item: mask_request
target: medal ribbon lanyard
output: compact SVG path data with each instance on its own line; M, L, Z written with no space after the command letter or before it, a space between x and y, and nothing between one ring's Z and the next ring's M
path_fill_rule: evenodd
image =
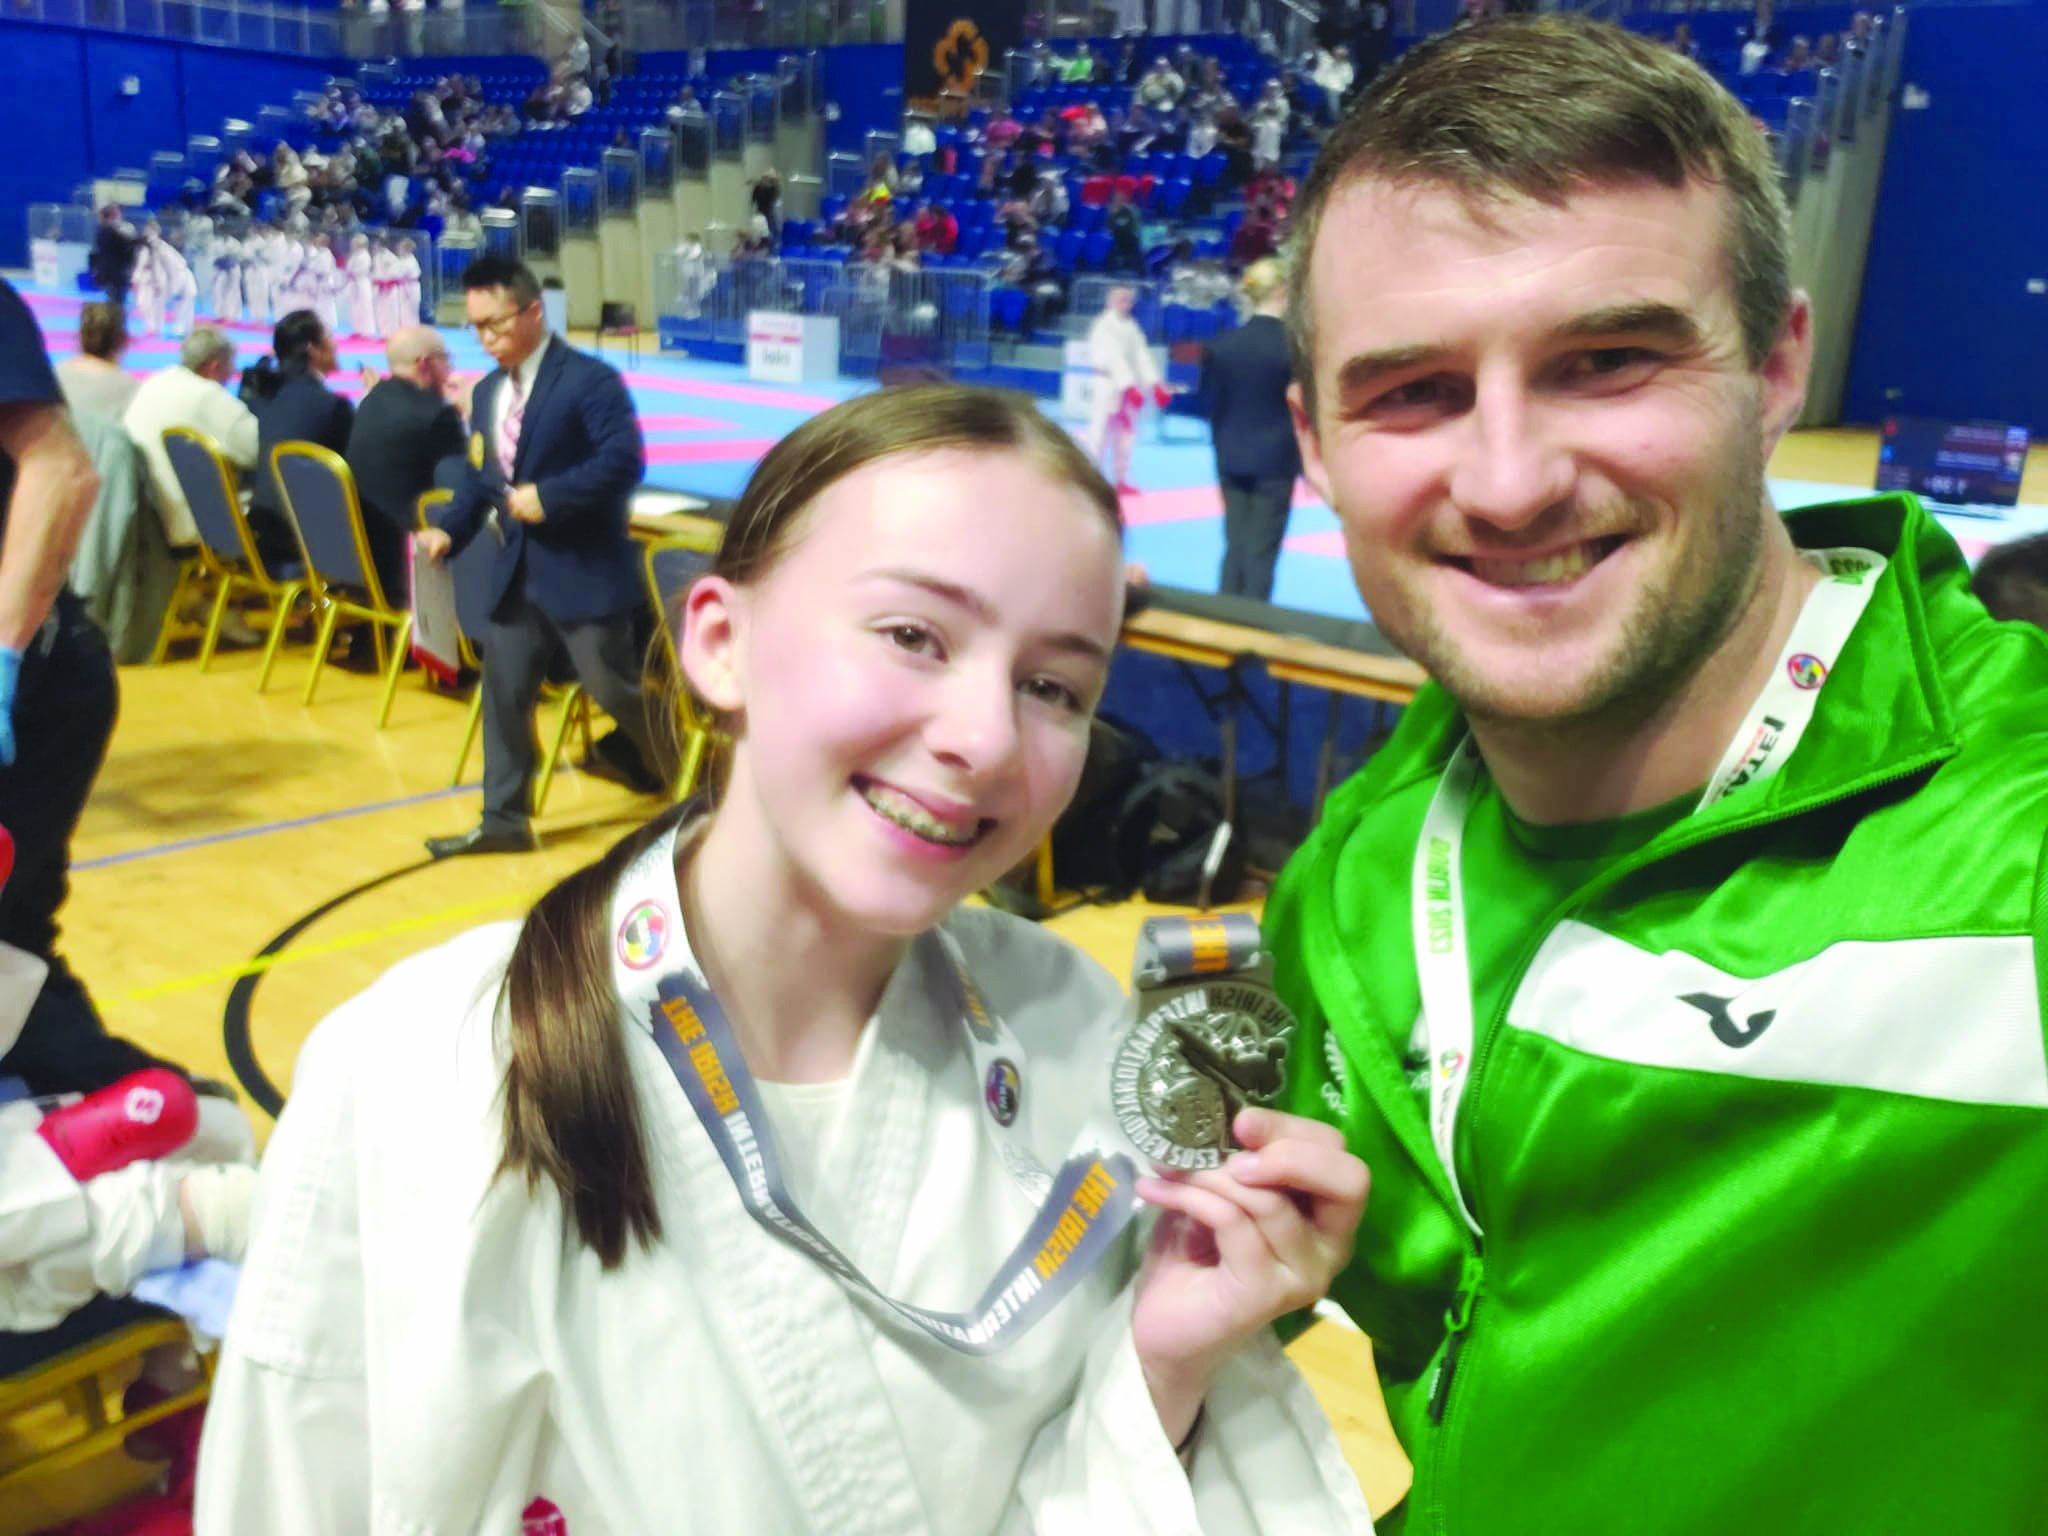
M1483 763L1475 741L1468 735L1458 746L1437 785L1419 836L1410 879L1413 938L1428 1053L1430 1133L1465 1222L1476 1235L1481 1231L1459 1183L1454 1151L1457 1116L1472 1067L1475 1029L1462 876L1462 837ZM1724 752L1694 811L1704 809L1741 787L1773 776L1789 759L1813 715L1819 692L1868 602L1887 561L1868 550L1845 548L1801 553L1825 577L1809 595L1769 679Z
M745 1210L764 1229L819 1264L850 1290L864 1294L927 1336L963 1354L993 1355L1037 1323L1108 1254L1140 1205L1134 1191L1137 1170L1125 1154L1090 1150L1070 1157L1057 1172L1025 1233L965 1313L939 1312L886 1295L831 1243L803 1213L787 1188L760 1096L718 998L691 968L679 966L660 975L647 1002L648 980L615 958L615 976L626 1008L649 1007L653 1037L729 1174ZM637 911L651 902L674 908L673 834L663 838L627 872L613 908ZM959 989L959 1020L973 1057L1014 1040L1004 1023L989 1012L950 947L944 951Z

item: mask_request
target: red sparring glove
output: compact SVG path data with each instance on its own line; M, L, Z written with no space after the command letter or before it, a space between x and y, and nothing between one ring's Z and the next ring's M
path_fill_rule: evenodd
M1125 412L1134 415L1142 408L1143 400L1143 394L1137 387L1131 386L1126 389L1123 396L1123 404Z
M1153 395L1156 405L1163 410L1169 406L1172 394L1164 384L1160 383L1153 386Z

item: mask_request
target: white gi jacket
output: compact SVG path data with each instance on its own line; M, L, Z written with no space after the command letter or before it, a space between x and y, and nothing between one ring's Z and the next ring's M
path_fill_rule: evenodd
M1091 434L1098 442L1113 416L1120 410L1126 390L1136 388L1148 394L1162 380L1141 327L1135 319L1105 308L1092 324L1088 336L1089 360L1096 372L1091 414Z
M516 929L500 924L407 961L321 1024L302 1048L287 1109L268 1147L246 1268L216 1379L200 1461L196 1528L203 1535L520 1533L522 1525L579 1536L924 1533L1246 1534L1368 1532L1371 1518L1327 1420L1269 1333L1223 1368L1211 1390L1190 1485L1155 1415L1131 1341L1129 1281L1143 1240L1135 1223L1110 1259L1005 1353L978 1358L957 1354L882 1316L750 1217L643 1020L626 1027L665 1238L609 1273L566 1232L555 1190L492 1177L502 1145L496 990ZM809 1177L791 1181L807 1214L875 1283L901 1299L949 1310L970 1303L1034 1212L996 1153L936 940L916 943L886 989ZM1105 1089L1119 988L1082 954L1030 924L991 911L961 910L946 923L987 1001L1024 1043L1021 1120L1048 1166L1057 1166Z

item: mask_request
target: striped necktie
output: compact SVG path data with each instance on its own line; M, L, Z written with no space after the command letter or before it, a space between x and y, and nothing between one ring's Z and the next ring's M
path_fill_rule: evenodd
M508 374L507 385L509 396L502 412L497 434L497 455L503 478L509 485L513 480L517 449L523 415L523 401L519 376L516 371Z

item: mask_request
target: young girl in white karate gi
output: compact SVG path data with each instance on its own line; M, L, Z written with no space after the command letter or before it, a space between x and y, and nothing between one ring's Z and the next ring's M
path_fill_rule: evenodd
M401 964L308 1037L262 1173L250 1250L206 1423L197 1508L201 1534L561 1532L571 1536L797 1536L1367 1532L1371 1518L1329 1426L1268 1325L1316 1298L1348 1255L1367 1175L1328 1127L1253 1108L1234 1123L1247 1151L1211 1173L1123 1182L1159 1213L1108 1240L1102 1263L1032 1236L1050 1171L1081 1152L1074 1212L1108 1198L1099 1131L1124 998L1109 974L1039 926L961 901L1028 856L1074 792L1121 619L1124 582L1114 491L1025 396L936 386L871 393L812 418L768 453L736 508L717 559L681 607L681 652L691 688L732 734L719 795L666 812L546 894L521 926L485 928ZM1075 1287L996 1352L955 1349L898 1309L958 1311L1019 1257ZM747 1206L766 1145L794 1203L882 1302Z
M373 277L374 260L368 236L358 234L352 238L350 252L345 266L350 320L350 335L380 338L387 332L376 299L376 289Z

